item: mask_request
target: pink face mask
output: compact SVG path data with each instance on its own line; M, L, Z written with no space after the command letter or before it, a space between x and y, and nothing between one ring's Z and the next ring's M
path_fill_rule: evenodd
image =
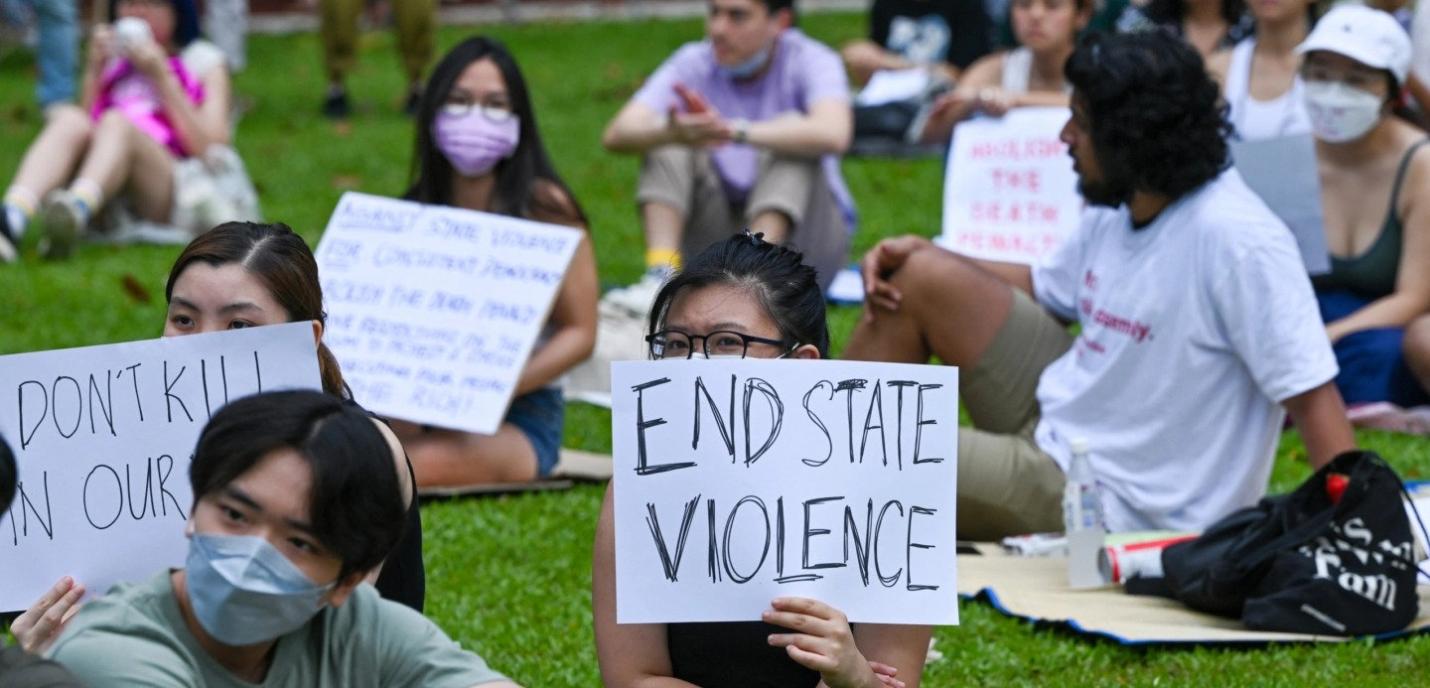
M471 177L484 175L493 169L498 162L512 155L519 142L520 120L512 113L501 121L495 121L479 107L473 107L465 114L454 114L444 111L438 113L432 125L432 133L437 147L460 175Z

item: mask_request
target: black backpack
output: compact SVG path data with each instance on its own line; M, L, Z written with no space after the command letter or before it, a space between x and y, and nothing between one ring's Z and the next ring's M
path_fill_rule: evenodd
M1253 630L1353 636L1404 630L1418 615L1416 544L1401 497L1405 490L1394 470L1372 451L1351 451L1338 456L1290 494L1264 498L1258 505L1237 511L1211 526L1201 537L1170 546L1162 552L1164 576L1162 593L1180 600L1194 609L1240 619Z

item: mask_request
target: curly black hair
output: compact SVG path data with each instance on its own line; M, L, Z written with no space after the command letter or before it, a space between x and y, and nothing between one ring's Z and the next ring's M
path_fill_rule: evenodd
M1091 139L1100 164L1109 174L1129 180L1136 190L1177 198L1211 180L1229 166L1227 138L1232 130L1220 92L1196 50L1172 34L1160 31L1110 35L1091 34L1084 37L1065 65L1065 76L1074 89L1074 102L1081 104L1089 122Z

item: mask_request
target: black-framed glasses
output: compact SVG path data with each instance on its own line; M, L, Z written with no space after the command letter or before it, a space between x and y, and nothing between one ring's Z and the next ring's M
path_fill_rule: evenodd
M696 350L697 340L706 358L719 357L732 357L745 358L751 344L772 346L782 350L787 346L787 341L754 336L734 331L721 330L702 335L695 335L676 330L665 330L644 337L648 344L651 358L659 360L690 359Z

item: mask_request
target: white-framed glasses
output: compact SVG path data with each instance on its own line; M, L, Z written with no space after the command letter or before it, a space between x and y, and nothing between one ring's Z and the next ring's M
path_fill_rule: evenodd
M465 116L474 111L479 111L483 117L492 122L499 123L510 121L515 115L509 107L497 105L458 101L450 101L443 104L441 112L448 115L460 117Z

